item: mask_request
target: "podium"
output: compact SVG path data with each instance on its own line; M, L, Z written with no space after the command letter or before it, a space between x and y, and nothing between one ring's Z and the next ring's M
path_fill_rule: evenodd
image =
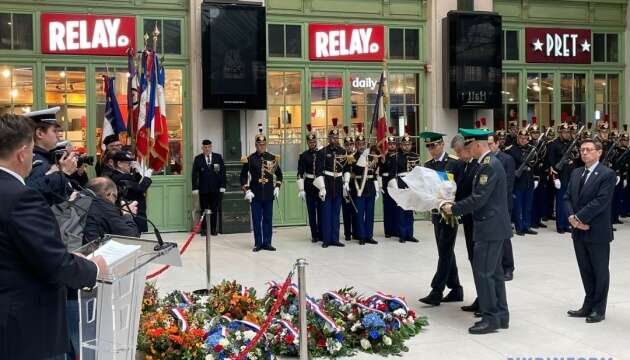
M132 360L136 358L136 345L147 271L151 264L182 266L181 258L176 243L165 243L161 248L155 241L119 236L106 235L104 239L96 240L76 250L87 256L107 244L112 241L117 242L108 245L128 245L126 254L110 264L109 274L99 274L96 285L93 289L84 289L79 291L80 333L80 359L85 360Z

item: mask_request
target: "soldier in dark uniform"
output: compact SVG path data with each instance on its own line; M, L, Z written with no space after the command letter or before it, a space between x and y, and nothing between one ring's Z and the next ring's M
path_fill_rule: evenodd
M510 120L509 123L508 132L505 138L504 145L503 143L504 148L508 147L512 145L515 145L517 141L518 131L518 121L516 120Z
M346 241L350 241L353 238L358 239L357 233L356 216L357 211L349 193L343 193L342 210L344 233L344 237ZM355 146L355 140L349 133L349 127L343 126L344 134L343 145L348 155L354 155L356 151Z
M355 176L353 170L355 164L366 149L367 144L365 137L362 132L362 124L357 124L355 131L354 144L354 151L352 152L348 151L348 155L352 157L352 164L349 169L350 176L348 193L343 195L347 202L346 208L349 204L349 210L352 217L352 238L361 241L359 220L359 209L357 203L357 191L353 177Z
M598 141L602 144L603 150L602 155L600 161L603 161L606 157L610 148L611 148L613 141L610 139L609 124L607 120L607 114L606 116L606 120L602 121L598 121L597 126L597 132L593 139Z
M105 145L105 150L101 157L97 162L95 166L95 171L98 176L109 176L113 170L113 164L106 160L109 153L109 159L111 159L115 153L122 150L122 145L117 134L111 134L103 139L103 145Z
M624 132L620 136L620 142L619 146L621 155L619 159L617 160L624 171L623 170L624 175L621 179L622 184L623 188L623 198L622 202L623 204L621 214L623 218L630 216L630 186L628 186L630 178L630 153L628 150L630 147L630 135L628 132L628 127L624 123Z
M533 146L529 142L529 135L526 126L518 132L517 145L508 146L505 151L514 158L516 170L523 166L524 170L521 174L515 178L514 189L515 200L513 216L516 230L516 234L522 236L526 234L538 234L531 229L531 221L533 197L534 185L533 173L530 167L532 164L523 164L530 152L534 150Z
M252 221L255 243L253 251L257 252L261 250L273 251L277 250L272 245L272 233L273 201L279 196L280 188L282 184L283 178L282 172L279 165L279 157L266 151L266 138L263 133L262 124L259 124L259 134L255 137L256 151L247 157L243 157L241 161L243 164L240 176L241 185L245 195L245 199L250 202Z
M412 144L411 143L412 140L407 129L400 140L401 148L397 157L397 186L402 189L407 188L407 186L402 179L420 163L420 156L417 154L411 151ZM399 215L399 240L401 243L408 242L419 242L419 240L414 237L414 218L413 211L409 210L404 210L398 206Z
M613 198L611 215L612 213L612 224L623 224L623 222L619 219L622 212L623 200L623 179L625 175L625 168L620 160L620 158L623 152L619 145L620 134L617 128L617 122L613 122L613 129L610 133L609 137L612 144L608 151L607 160L604 164L616 172L616 183Z
M566 123L561 123L558 127L558 137L550 143L548 150L551 169L551 173L555 190L556 230L560 235L571 231L570 225L568 221L568 217L563 199L566 192L568 183L573 167L573 161L571 156L561 169L558 168L559 163L564 155L569 149L571 142L570 126Z
M536 159L533 163L532 169L534 184L532 207L531 224L531 228L548 228L543 222L544 213L546 213L548 184L548 160L546 157L546 150L542 143L541 151L537 153ZM530 145L535 148L538 144L539 141L545 141L545 139L541 137L541 130L537 123L537 118L532 116L532 123L528 130L530 138Z
M119 151L113 155L114 169L110 177L118 187L119 200L129 203L135 201L138 203L136 216L134 218L140 232L144 232L148 231L146 207L146 193L152 183L151 176L153 170L149 168L145 169L140 168L131 153L124 151Z
M453 226L445 222L437 209L431 212L431 217L434 229L438 252L438 262L436 272L432 280L431 285L432 289L428 296L419 299L420 302L438 307L442 301L447 302L454 302L463 301L463 289L460 283L454 250L455 242L457 234L458 225ZM453 155L447 153L444 149L444 143L443 138L444 134L432 132L424 132L419 135L424 139L425 144L432 158L423 165L426 167L441 172L446 172L450 178L458 184L461 180L463 174L465 163ZM451 289L447 296L443 298L443 293L446 287Z
M392 199L387 190L390 180L396 179L397 167L397 157L398 153L397 144L397 140L394 134L394 127L389 127L389 134L386 139L387 143L387 153L380 168L380 175L381 187L383 194L383 217L385 238L395 237L399 237L399 228L398 223L399 219L398 208L395 201Z
M306 139L308 147L299 157L298 162L298 173L297 175L298 197L306 202L308 216L312 242L316 242L321 241L321 202L318 195L318 190L313 184L315 177L315 173L317 154L317 134L313 132L311 124L307 124L307 130Z
M358 134L354 140L357 145L357 151L354 155L353 164L351 168L352 173L350 183L350 190L353 201L356 206L357 211L355 224L357 229L357 235L360 245L369 244L378 244L373 238L374 216L374 208L376 199L380 196L380 190L378 182L378 169L380 153L376 145L366 151L366 140L362 132L362 124L358 124L357 128Z
M219 154L212 151L212 142L206 139L202 141L202 153L198 155L194 158L192 172L192 186L193 192L198 192L200 208L202 212L207 209L211 209L210 222L211 235L216 236L217 232L218 213L221 206L222 197L226 190L226 172L223 157ZM205 235L206 229L206 219L204 218L201 230L202 235Z
M346 150L339 145L339 139L340 133L336 119L333 119L333 126L329 132L328 137L329 144L320 150L317 155L315 179L314 184L319 191L319 197L324 202L322 208L322 247L325 248L332 246L344 247L345 245L339 242L339 215L344 194L349 192L350 168L353 157L349 156Z
M503 242L512 235L508 211L506 193L506 175L500 161L490 154L487 142L488 131L472 129L461 129L460 131L465 138L472 155L479 160L479 168L475 176L472 195L458 202L441 205L441 209L448 214L460 215L472 213L474 221L474 234L473 271L482 319L468 330L473 334L483 334L494 332L500 328L505 329L509 328L509 315L507 303L503 270L501 261Z
M59 111L59 107L52 108L23 114L32 120L35 128L34 135L34 141L32 169L29 175L25 180L27 186L40 192L45 198L49 205L57 204L63 202L68 199L73 190L70 181L70 176L76 172L77 168L77 160L73 152L66 151L60 159L50 152L56 148L59 139L57 132L59 128L55 115Z

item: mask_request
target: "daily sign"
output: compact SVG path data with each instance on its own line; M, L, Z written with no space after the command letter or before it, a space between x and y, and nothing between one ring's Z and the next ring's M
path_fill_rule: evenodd
M543 28L526 28L526 61L529 63L564 63L587 64L591 64L591 52L592 48L591 39L591 31L587 29L565 29Z
M309 57L311 60L326 61L382 61L384 57L384 29L382 25L349 25L327 24L309 24Z
M135 17L123 16L45 13L41 14L42 33L42 52L48 54L94 55L125 56L129 48L135 49Z

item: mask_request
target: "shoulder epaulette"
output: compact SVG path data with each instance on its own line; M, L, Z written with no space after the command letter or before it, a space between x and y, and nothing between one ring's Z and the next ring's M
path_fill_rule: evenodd
M247 164L248 162L249 157L248 157L244 155L243 155L240 160L241 163L243 164Z
M42 160L35 160L34 162L33 160L32 167L38 166L44 163Z
M506 151L510 150L513 146L514 145L508 145L510 146L505 147L504 151Z
M448 154L448 157L455 160L459 160L459 156L458 158L457 156L452 154Z
M482 164L489 164L491 160L491 156L489 155L487 156L483 159Z
M354 154L348 154L347 156L347 160L348 164L353 164L357 161L356 160L354 156Z

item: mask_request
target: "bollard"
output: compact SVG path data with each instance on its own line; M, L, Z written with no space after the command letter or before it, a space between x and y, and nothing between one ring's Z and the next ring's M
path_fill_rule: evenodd
M211 217L212 211L208 208L205 213L206 227L206 286L206 290L209 292L211 288L211 241L210 243L211 235Z
M299 328L299 356L300 360L308 360L308 341L307 326L306 303L306 292L305 269L307 264L306 260L302 258L297 260L298 275L299 303L299 322L300 320Z

